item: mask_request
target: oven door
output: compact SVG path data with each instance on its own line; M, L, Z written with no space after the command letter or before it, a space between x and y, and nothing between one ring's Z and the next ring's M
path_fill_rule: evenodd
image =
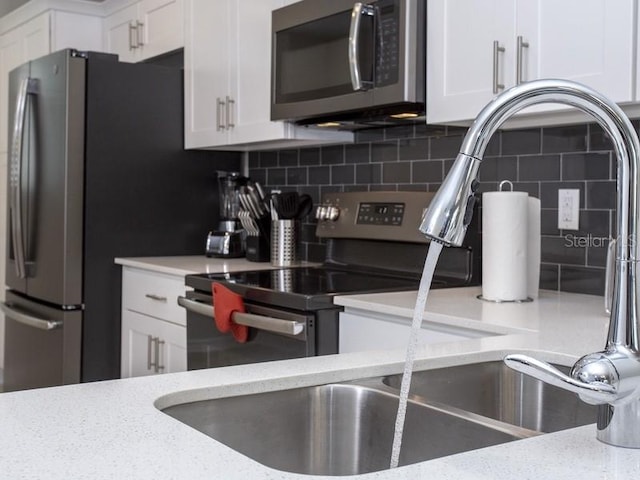
M245 308L250 315L248 321L251 325L249 339L246 343L237 343L232 335L219 332L213 319L212 295L194 291L188 292L185 297L180 297L178 303L187 310L187 369L191 370L254 363L303 357L316 355L315 343L315 315L311 313L298 313L245 303Z

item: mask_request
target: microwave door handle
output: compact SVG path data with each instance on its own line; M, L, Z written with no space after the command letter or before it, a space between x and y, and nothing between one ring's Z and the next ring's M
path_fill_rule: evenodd
M372 87L373 81L363 81L361 77L359 51L358 47L361 31L361 20L363 15L373 16L375 12L374 7L358 2L355 3L351 14L351 18L348 45L348 55L351 80L354 91L365 91Z
M22 201L23 196L22 191L23 140L26 118L26 111L28 95L36 93L36 80L26 77L21 83L18 94L14 119L10 163L10 177L9 182L10 190L11 233L14 250L16 273L19 278L26 278L26 267L24 241L24 229L22 212L23 208Z

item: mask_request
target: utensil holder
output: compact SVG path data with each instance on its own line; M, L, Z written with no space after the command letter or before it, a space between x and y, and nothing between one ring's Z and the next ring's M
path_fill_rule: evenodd
M288 219L283 220L276 220L272 222L271 229L271 265L281 267L294 265L298 263L298 256L299 224L298 220Z
M253 262L269 262L270 258L269 243L267 239L262 236L248 236L247 239L246 260Z
M250 235L247 237L246 260L253 262L269 262L271 257L270 250L271 220L267 216L255 220L258 231L258 235Z

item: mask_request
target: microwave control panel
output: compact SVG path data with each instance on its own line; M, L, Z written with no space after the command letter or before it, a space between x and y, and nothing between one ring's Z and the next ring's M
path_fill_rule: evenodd
M398 82L399 70L399 49L400 29L399 12L400 8L397 0L381 0L375 3L378 16L378 24L377 29L378 33L377 44L378 51L376 57L376 86L382 86L394 84Z

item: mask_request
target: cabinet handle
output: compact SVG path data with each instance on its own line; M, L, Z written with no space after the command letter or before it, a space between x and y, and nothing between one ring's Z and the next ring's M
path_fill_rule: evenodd
M222 118L221 117L223 113L223 109L225 106L225 102L223 101L218 97L216 100L216 127L217 131L220 131L225 129L225 125Z
M133 23L129 23L129 49L132 50L138 48L137 41L137 25Z
M136 21L136 44L138 47L142 47L145 43L144 42L144 23L139 21Z
M155 365L152 361L152 344L154 343L154 339L155 338L150 335L148 335L148 339L147 362L147 370L151 370L152 367L155 367Z
M493 93L496 94L501 90L505 88L504 84L499 83L498 79L499 75L499 54L505 52L505 47L499 46L499 42L497 40L493 42Z
M529 48L529 43L523 40L523 36L517 36L516 66L516 85L520 85L523 81L523 51L525 48Z
M162 340L158 337L156 337L155 340L155 373L159 373L164 370L165 366L160 364L160 350L161 346L164 346L165 342L166 341Z
M235 101L231 98L228 96L226 96L226 125L227 129L235 128L233 127L235 126L232 115L233 111L233 106L235 105Z
M156 294L149 293L145 294L145 297L150 299L163 302L167 302L167 297L165 296L158 295Z

